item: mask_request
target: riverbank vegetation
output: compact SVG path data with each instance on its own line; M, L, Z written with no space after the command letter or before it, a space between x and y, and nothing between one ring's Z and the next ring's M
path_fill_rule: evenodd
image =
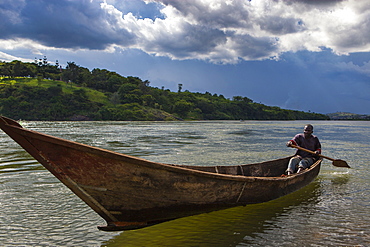
M370 120L370 115L362 114L357 114L345 112L335 112L337 113L332 113L326 114L329 116L331 120Z
M66 68L62 68L57 61L53 66L45 58L36 60L32 63L25 63L20 61L0 62L0 114L14 119L35 120L308 120L326 120L330 118L326 115L307 112L288 110L257 103L246 97L238 96L228 99L221 95L207 93L194 93L187 91L182 91L182 85L179 83L179 90L175 92L162 88L150 87L150 81L131 76L125 77L115 72L96 68L92 70L79 66L72 62L68 62Z

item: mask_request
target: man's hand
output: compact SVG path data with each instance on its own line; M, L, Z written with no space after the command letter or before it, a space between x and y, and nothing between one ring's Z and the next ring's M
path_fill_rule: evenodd
M287 147L291 147L292 144L293 146L293 142L292 141L288 141L286 144Z

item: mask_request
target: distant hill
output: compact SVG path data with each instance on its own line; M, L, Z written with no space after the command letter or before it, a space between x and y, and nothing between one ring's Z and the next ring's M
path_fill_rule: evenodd
M221 95L207 93L194 93L187 91L183 91L180 83L178 92L172 92L168 89L151 87L149 81L130 76L126 77L104 69L95 69L91 70L79 66L72 62L68 62L67 68L63 69L57 65L50 65L46 58L38 62L32 63L26 63L15 61L8 63L0 61L0 114L14 119L35 120L110 120L118 121L127 120L161 121L180 120L330 120L327 115L308 112L288 110L257 103L246 97L238 96L228 99Z
M327 114L330 118L332 120L370 120L370 115L366 115L350 113L346 112L338 112L334 113Z

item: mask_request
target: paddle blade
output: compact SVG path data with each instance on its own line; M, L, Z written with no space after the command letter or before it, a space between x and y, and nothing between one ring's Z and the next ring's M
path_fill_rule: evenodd
M337 159L333 161L332 164L337 167L345 167L350 168L350 166L348 165L346 161L338 159Z

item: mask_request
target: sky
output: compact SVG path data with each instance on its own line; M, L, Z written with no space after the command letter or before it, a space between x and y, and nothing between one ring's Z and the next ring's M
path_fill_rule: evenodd
M321 113L347 112L370 115L370 2L365 0L178 0L0 0L0 60L9 62L15 60L30 62L46 56L51 65L57 61L64 66L73 61L78 65L90 69L98 68L116 72L123 76L135 76L150 81L150 86L177 91L180 83L183 90L221 95L231 99L235 96L247 97L255 102L288 109Z

